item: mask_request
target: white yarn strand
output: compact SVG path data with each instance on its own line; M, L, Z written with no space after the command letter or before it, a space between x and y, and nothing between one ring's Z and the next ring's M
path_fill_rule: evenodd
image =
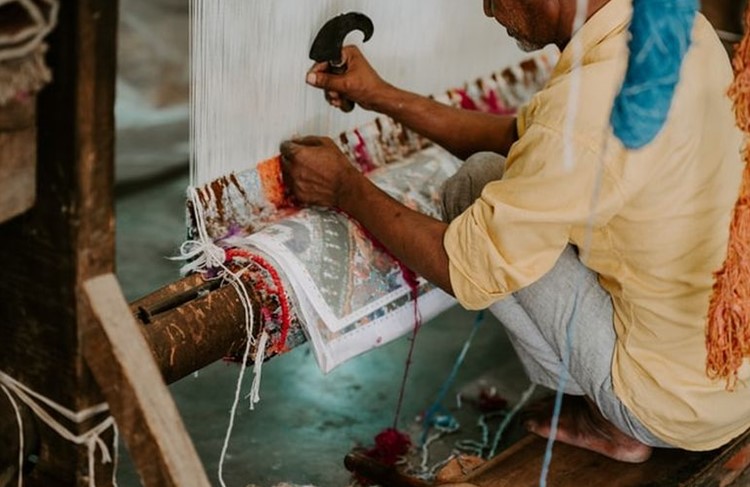
M256 354L254 358L254 377L251 388L251 392L245 397L250 399L250 410L254 410L254 406L260 401L260 387L262 375L262 369L265 358L266 347L270 338L269 334L265 330L257 344Z
M203 207L200 201L197 191L194 187L187 188L187 195L192 205L195 219L195 227L198 232L198 239L184 241L180 248L180 256L171 258L171 260L179 260L187 262L179 269L183 275L194 273L206 272L211 269L221 269L226 273L232 274L225 266L226 254L223 248L216 245L208 235Z
M488 458L493 458L497 451L502 436L516 415L524 408L531 398L536 388L536 384L532 383L522 394L521 398L505 417L499 426L494 438Z
M252 337L253 317L250 307L249 300L244 286L237 276L236 276L227 269L228 274L235 278L230 282L240 296L243 306L245 314L246 331L247 335L245 348L243 354L237 381L227 429L220 454L218 470L218 477L222 487L226 487L226 483L223 477L223 470L234 424L241 393L242 384L246 369L246 364L250 354L253 341Z
M72 443L86 446L88 455L89 487L96 487L95 470L95 463L96 449L100 451L103 464L110 463L116 466L117 462L113 458L108 446L100 437L107 430L115 427L114 417L109 416L84 433L76 435L54 418L42 407L41 403L53 410L75 424L81 424L109 410L108 404L104 403L76 412L70 410L32 390L23 384L3 372L0 372L0 384L7 395L11 392L43 422L63 438ZM15 401L11 401L16 411L16 416L21 436L23 433L23 422ZM21 449L20 467L19 474L23 467L23 458ZM113 471L112 484L117 486L115 474ZM115 445L115 455L117 455L117 449Z
M14 398L5 385L0 384L0 386L10 402L14 410L18 427L19 437L18 469L17 475L18 483L17 482L18 487L23 487L24 447L24 429L22 417L18 406Z
M583 41L579 33L586 21L589 4L589 0L577 0L576 13L573 24L572 30L573 34L572 45L573 57L571 70L571 84L567 106L563 136L564 138L564 167L567 171L571 171L575 166L575 161L574 146L572 143L576 119L580 102L581 94L582 75L581 68L583 59L584 51Z

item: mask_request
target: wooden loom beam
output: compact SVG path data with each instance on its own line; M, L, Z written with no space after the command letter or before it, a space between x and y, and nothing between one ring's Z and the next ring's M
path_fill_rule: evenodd
M171 383L239 350L246 341L245 310L237 292L231 285L217 287L212 284L207 285L199 275L192 275L167 286L131 304L130 308L141 324L141 329L166 382ZM261 307L250 286L245 286L252 304L255 324L262 322L258 311Z

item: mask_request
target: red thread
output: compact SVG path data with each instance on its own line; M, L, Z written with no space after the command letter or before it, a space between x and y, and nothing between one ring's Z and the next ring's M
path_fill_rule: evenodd
M357 144L354 148L355 158L357 162L360 166L363 173L367 173L377 168L376 167L371 158L367 149L366 142L359 129L355 129L354 133L358 140Z
M276 352L283 353L286 349L286 342L291 326L291 315L289 302L285 292L281 278L275 268L265 259L246 250L237 248L233 248L226 251L226 260L231 261L238 258L242 258L251 261L270 275L276 290L269 289L265 284L255 283L261 290L269 291L269 294L274 294L278 296L281 309L281 318L282 320L280 338L276 345Z
M460 99L460 107L467 110L478 111L479 108L473 99L468 95L466 90L462 89L458 89L454 91L457 93Z
M497 95L497 92L494 90L489 90L482 96L482 100L486 105L488 113L499 115L511 115L516 113L516 110L514 108L506 107L501 101Z
M419 289L419 282L416 273L410 269L399 260L394 257L401 271L404 280L410 289L413 302L414 316L414 325L410 344L399 394L393 425L394 430L398 428L398 423L403 403L407 381L412 361L417 336L418 332L421 327L421 317L419 313L418 303ZM382 247L382 245L376 239L375 242Z

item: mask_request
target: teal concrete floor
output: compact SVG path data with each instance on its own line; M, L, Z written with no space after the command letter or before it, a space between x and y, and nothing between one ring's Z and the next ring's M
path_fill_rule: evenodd
M245 402L240 407L224 471L227 486L242 487L252 484L268 487L284 482L321 487L342 487L348 485L350 477L343 467L342 458L353 446L370 444L375 434L392 423L409 340L402 339L349 362L326 376L320 372L308 348L304 346L268 362L264 368L260 404L251 412ZM117 256L118 276L128 299L132 300L178 278L178 264L167 258L176 254L184 235L184 191L188 183L186 175L180 172L169 177L128 185L119 192L117 200ZM216 475L220 452L228 421L239 369L235 364L216 363L170 387L175 400L213 484L219 485ZM416 416L431 404L470 331L475 314L455 307L427 324L417 338L414 362L407 389L401 427L417 432ZM455 391L448 395L448 407L456 402L452 398L461 390L470 398L481 384L495 385L503 396L515 401L528 383L499 324L491 318L487 318L456 381ZM448 437L435 447L434 461L447 454L457 437L480 438L475 424L477 415L470 412L470 406L464 405L458 416L463 425L461 435ZM119 476L121 487L139 486L137 475L125 457ZM243 391L249 390L250 379L247 373Z

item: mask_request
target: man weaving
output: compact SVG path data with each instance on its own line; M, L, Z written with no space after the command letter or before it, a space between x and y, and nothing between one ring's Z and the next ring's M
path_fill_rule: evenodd
M706 451L723 445L750 427L750 368L745 361L736 390L726 391L724 381L706 378L704 330L714 271L720 268L726 253L730 218L741 180L740 139L725 92L733 77L726 54L709 23L699 14L666 125L652 143L638 151L627 151L609 129L609 115L626 66L628 26L632 10L631 0L591 0L585 24L575 35L584 48L580 101L572 137L575 167L563 166L564 132L573 61L572 42L576 0L485 0L485 13L503 25L525 50L556 44L563 52L549 82L515 118L459 110L393 87L381 79L355 47L344 49L349 72L340 76L325 73L323 64L313 67L306 81L324 90L331 104L338 107L344 97L395 119L468 161L444 188L445 223L414 212L390 198L357 172L329 139L309 137L282 144L286 181L299 203L339 208L356 219L408 266L453 295L468 309L490 308L504 326L532 381L555 390L560 382L562 356L571 348L565 399L557 439L626 462L644 462L656 446ZM525 426L538 435L549 436L552 408L544 404L531 411Z

